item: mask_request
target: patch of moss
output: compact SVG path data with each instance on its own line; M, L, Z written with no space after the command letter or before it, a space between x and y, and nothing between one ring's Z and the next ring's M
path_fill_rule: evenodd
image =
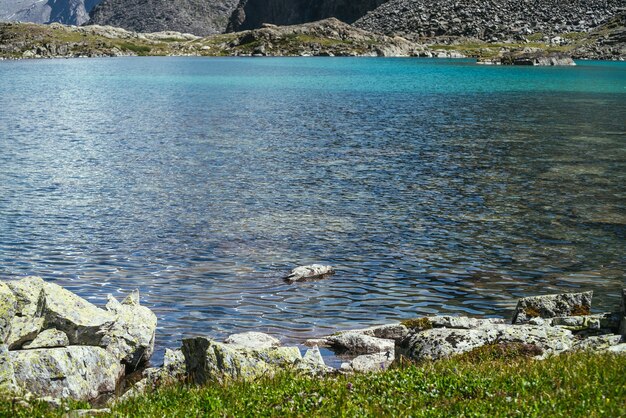
M465 361L476 364L488 361L511 360L522 358L529 358L541 355L543 354L543 350L539 347L533 344L513 343L505 343L501 344L492 344L486 345L476 348L457 357L460 361Z
M410 329L415 330L421 331L433 328L433 325L429 318L425 317L417 318L405 320L401 322L401 326L402 325Z

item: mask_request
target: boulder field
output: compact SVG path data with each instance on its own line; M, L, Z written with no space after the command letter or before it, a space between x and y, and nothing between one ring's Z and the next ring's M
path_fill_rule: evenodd
M399 361L432 361L472 352L487 347L511 348L539 359L576 350L606 351L626 354L626 289L622 291L622 302L618 311L606 313L591 313L592 292L537 296L520 299L511 322L500 318L474 318L442 315L409 319L402 322L340 332L304 342L310 348L304 352L297 346L283 346L277 338L256 331L235 334L220 342L208 337L184 338L180 350L166 350L162 367L147 367L153 351L157 318L149 309L140 305L138 291L133 292L121 302L110 295L106 307L100 308L55 284L36 277L27 277L20 280L0 282L0 391L11 394L21 402L38 397L58 406L63 399L84 400L97 405L136 396L163 383L184 381L193 384L253 379L286 370L303 373L320 378L327 375L382 371ZM328 347L347 360L337 369L327 366L318 347Z

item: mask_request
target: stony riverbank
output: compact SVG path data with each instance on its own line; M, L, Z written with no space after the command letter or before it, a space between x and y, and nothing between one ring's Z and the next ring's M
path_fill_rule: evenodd
M36 277L29 277L20 280L0 282L0 388L22 402L40 399L57 406L64 399L87 401L98 405L131 398L163 384L184 381L201 385L208 383L258 379L286 371L319 377L343 374L384 371L393 364L407 360L417 362L440 360L483 350L492 347L542 359L565 353L581 351L626 353L626 290L622 290L622 305L614 312L591 314L592 292L587 292L524 298L519 301L512 321L496 318L477 318L446 316L431 316L357 330L344 331L305 342L310 348L304 353L296 346L284 346L273 336L256 332L235 334L220 342L207 337L186 338L178 350L166 350L162 367L146 367L154 349L156 316L139 302L139 292L134 292L121 302L110 296L105 308L99 308L59 286ZM337 369L327 366L318 347L327 347L349 359Z
M516 41L487 41L471 38L442 36L425 39L408 39L403 37L378 34L346 24L334 18L306 24L290 26L267 25L259 29L203 37L175 32L138 33L107 26L89 26L79 27L56 24L44 25L21 23L0 23L0 59L95 57L137 56L368 56L457 58L470 57L501 64L517 64L516 58L530 55L540 57L572 57L580 59L606 59L617 60L626 58L624 15L619 15L605 24L587 32L549 37L531 35ZM541 59L532 61L533 65L561 65L559 60Z

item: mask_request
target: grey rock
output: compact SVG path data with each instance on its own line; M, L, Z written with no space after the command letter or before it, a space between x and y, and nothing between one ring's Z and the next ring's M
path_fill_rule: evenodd
M31 342L23 345L22 349L54 348L59 347L67 347L69 344L69 340L67 336L64 332L54 329L49 329L42 332Z
M604 350L609 348L622 342L622 337L619 335L602 335L600 336L592 336L580 340L575 342L572 348L574 350L590 350L595 351Z
M521 299L518 302L512 322L515 324L520 324L527 323L532 317L550 318L586 314L590 313L593 292L584 292L580 293L570 293L554 295L549 295L529 297Z
M128 370L134 370L141 365L146 363L152 356L154 349L154 343L157 324L157 316L149 309L139 304L139 291L135 291L120 303L114 297L109 295L109 300L106 307L108 312L113 316L113 321L102 327L100 344L126 365Z
M224 341L227 344L235 345L239 347L254 349L263 349L275 347L280 347L280 341L270 335L258 332L245 332L231 335Z
M71 292L53 283L44 282L43 287L45 294L45 302L43 311L46 328L55 328L66 333L72 345L100 345L102 338L102 330L113 324L114 316L109 312L103 310L90 303Z
M389 324L377 326L369 327L369 328L346 331L343 332L349 332L358 333L369 336L383 339L396 340L400 340L404 338L408 335L409 331L407 327L399 323Z
M609 347L606 351L611 353L626 354L626 343L623 343Z
M17 301L11 289L4 283L0 283L0 344L6 344L9 338L11 331L11 325L17 309Z
M33 340L41 331L44 327L45 318L41 317L26 317L14 316L11 326L11 332L7 342L11 350L20 348L26 342Z
M489 327L496 324L504 324L507 322L503 319L497 318L485 318L487 319L453 316L434 316L432 317L427 317L431 325L435 328L437 328L471 329L485 327Z
M281 368L297 365L302 359L299 349L295 347L275 347L256 350L229 344L220 343L204 337L184 339L182 349L185 359L187 372L191 380L199 385L211 381L219 381L243 379L243 380L256 378L263 375L271 375Z
M40 349L9 352L14 367L17 384L25 390L29 391L38 396L49 396L57 398L93 401L101 397L112 395L124 373L124 369L115 357L101 347L72 346L64 348Z
M314 279L324 278L334 274L336 272L332 266L327 266L316 264L312 264L314 265L302 266L293 269L289 275L284 278L287 282L294 282L307 280ZM265 48L264 51L265 54Z
M297 369L316 375L323 375L334 372L334 368L326 366L326 365L318 347L315 346L306 352L302 359L297 365Z
M509 325L495 325L474 329L459 329L435 328L411 334L397 346L398 353L417 361L424 360L435 360L464 353L487 344L504 343L518 343L531 344L539 347L547 353L558 353L572 348L574 344L574 339L571 331L562 328L526 325L519 326Z
M328 338L330 345L334 350L351 354L371 354L375 353L393 351L395 344L393 340L379 338L373 337L356 332L343 332L329 337Z
M0 392L4 393L8 393L15 392L17 389L13 364L10 357L9 351L6 345L2 344L0 347Z
M384 353L378 353L358 356L350 362L342 364L342 371L346 371L362 373L375 372L380 372L388 369L394 361L394 356L392 352L388 352Z
M82 409L69 411L67 414L67 418L93 417L102 416L107 416L111 414L111 408L103 408L101 409Z
M619 331L621 335L626 337L626 289L622 289L622 294L620 308L621 317L620 322Z

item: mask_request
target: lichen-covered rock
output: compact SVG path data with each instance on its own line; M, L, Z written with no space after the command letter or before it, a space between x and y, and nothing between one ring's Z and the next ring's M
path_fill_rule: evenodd
M394 356L393 352L389 352L385 353L378 353L358 356L350 362L342 364L341 370L345 372L357 372L359 373L376 372L387 370L394 360Z
M185 358L183 353L181 349L176 350L166 349L165 351L163 369L166 374L171 377L176 379L181 378L186 374Z
M434 316L432 317L427 317L434 328L444 328L467 329L471 329L491 326L497 324L505 324L506 320L499 318L477 318L453 316Z
M9 351L6 345L2 344L0 347L0 393L15 392L17 387L16 384L14 369L13 365L10 358Z
M382 352L393 351L395 343L393 340L378 338L367 335L357 332L343 332L330 336L327 338L329 343L334 350L351 354L370 354Z
M102 327L100 345L104 347L117 358L124 363L129 371L134 370L139 366L147 362L153 354L154 348L154 342L157 324L157 316L149 309L139 304L139 292L135 291L121 302L110 295L106 308L108 314L112 316L112 320Z
M111 313L99 308L71 292L53 283L44 282L43 287L45 294L45 304L43 310L46 328L55 328L65 332L73 345L100 345L102 338L102 330L113 323L114 317Z
M406 337L409 333L409 329L405 326L399 323L393 324L388 324L361 329L346 331L343 332L354 332L373 337L384 339L396 340L400 340Z
M575 342L572 348L574 350L591 350L595 351L604 350L621 343L622 339L621 335L603 335L599 336L593 336L576 341Z
M270 335L258 332L245 332L231 335L225 340L225 344L229 344L252 349L265 349L280 346L280 341Z
M579 293L570 293L529 297L520 299L518 302L512 323L517 324L527 323L530 319L535 317L548 318L574 316L589 315L591 309L592 291Z
M599 330L603 329L613 331L617 330L619 327L619 316L614 313L603 313L603 314L560 317L552 318L549 323L553 326L559 326L564 327L573 331L594 330Z
M7 342L10 350L20 349L25 342L33 340L41 331L44 328L45 318L41 317L29 317L15 316L12 321L11 326L11 331Z
M117 385L124 373L124 369L115 357L101 347L71 346L63 348L41 349L17 351L10 352L10 357L14 367L16 380L20 387L38 396L48 396L59 398L92 401L100 397L114 394Z
M0 344L5 344L7 341L10 334L12 321L16 313L17 303L15 296L9 287L4 283L0 283Z
M54 348L59 347L67 347L69 344L69 340L66 334L62 331L55 329L49 329L40 333L34 340L29 343L23 345L22 349Z
M302 371L315 375L324 375L332 372L335 370L333 368L326 365L318 347L314 346L312 349L307 350L301 361L297 364L297 368Z
M11 289L17 301L17 313L19 316L30 317L41 317L44 303L44 283L45 283L41 277L33 276L29 276L16 281L11 281L7 282L7 286Z
M490 327L485 327L474 329L459 329L435 328L411 334L397 346L398 353L417 361L424 360L435 360L463 353L487 344L508 343L516 343L531 344L540 348L546 353L558 353L569 349L575 344L571 331L562 328L526 325L521 326L503 325L494 324Z
M198 384L203 384L209 381L220 381L234 379L247 379L254 378L264 375L272 375L280 368L294 366L303 359L297 347L276 347L257 350L216 342L210 339L202 337L184 339L182 349L185 359L187 372L192 381Z
M610 347L607 349L606 350L607 352L623 354L626 354L626 343L622 343Z

